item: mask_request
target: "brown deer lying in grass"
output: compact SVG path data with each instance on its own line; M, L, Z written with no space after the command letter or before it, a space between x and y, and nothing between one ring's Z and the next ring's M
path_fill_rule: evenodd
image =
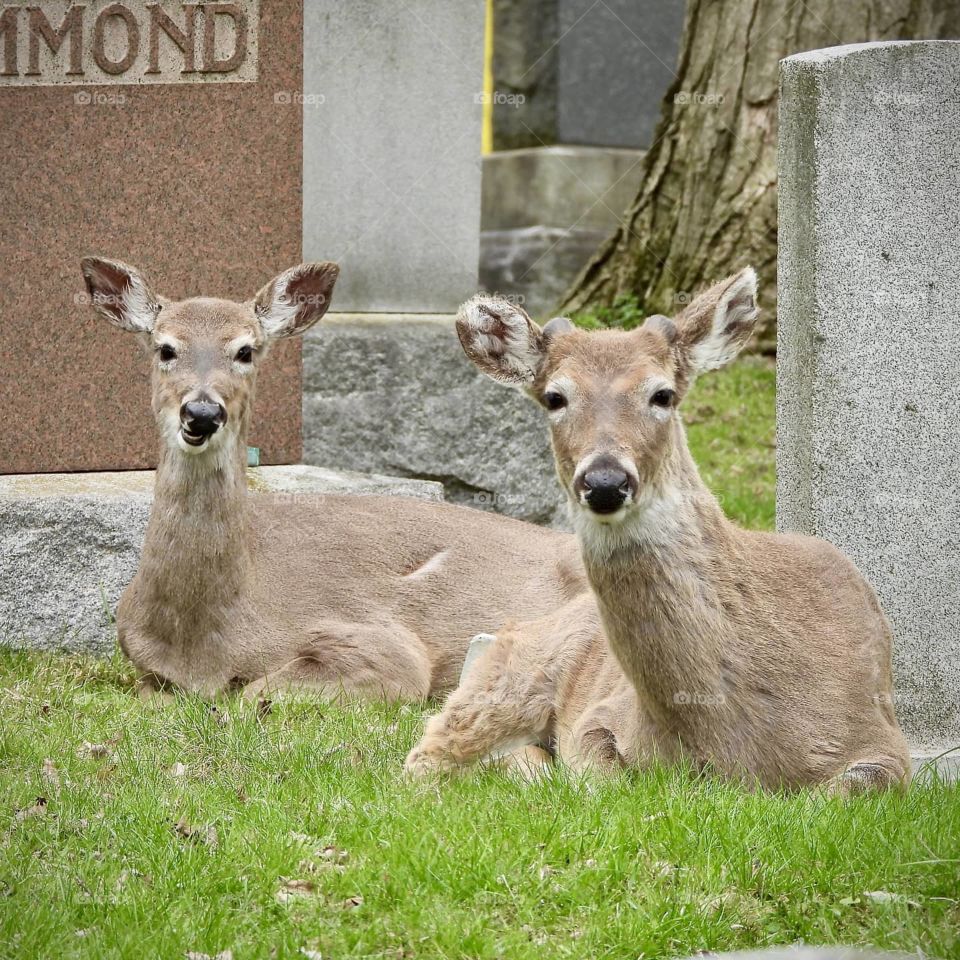
M523 311L500 299L478 296L461 307L457 328L467 355L492 378L521 386L548 411L558 478L568 494L582 555L610 646L636 692L629 717L622 689L608 727L594 730L595 759L691 758L695 763L772 788L831 783L840 792L905 783L911 776L908 750L892 709L891 630L868 583L838 550L817 538L746 531L730 522L704 485L691 458L678 408L697 374L728 363L751 336L757 316L755 274L749 268L703 293L674 320L656 315L635 332L582 332L560 317L541 330ZM415 774L468 762L496 751L495 741L544 736L558 705L597 695L596 680L608 675L599 641L586 654L589 616L578 625L556 624L561 634L545 644L541 627L510 626L480 660L407 760ZM571 657L578 662L574 685L556 682Z
M508 616L543 616L587 589L573 537L478 511L403 498L303 495L295 499L246 493L247 433L257 372L272 339L301 334L325 313L339 269L332 263L302 264L279 275L245 303L199 297L172 303L153 294L138 270L114 261L88 257L81 264L93 305L109 322L140 337L152 358L152 405L162 439L154 500L139 568L118 606L117 621L120 646L140 671L147 690L169 685L209 695L234 687L253 695L267 689L298 687L375 696L420 698L453 687L463 662L469 637L479 630L496 630Z

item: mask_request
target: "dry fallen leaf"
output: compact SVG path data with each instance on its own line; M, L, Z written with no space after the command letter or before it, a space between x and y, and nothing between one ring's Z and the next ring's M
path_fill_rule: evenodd
M230 720L230 715L228 710L221 710L215 705L211 704L209 707L209 711L219 725L224 726L228 724Z
M183 838L204 843L212 849L216 849L219 844L219 837L215 825L197 826L191 825L184 814L177 822L174 827L175 832Z
M89 757L95 759L103 759L110 756L114 753L114 749L122 738L122 733L114 736L101 743L94 743L85 741L77 751L78 757Z
M295 898L316 895L318 891L315 883L311 880L280 877L281 886L275 896L278 903L286 903Z
M145 874L139 870L134 869L126 869L121 872L118 877L115 886L115 892L119 892L132 880L140 880L148 886L152 883L150 876Z
M919 907L920 903L914 900L910 899L905 895L889 891L880 890L876 891L865 892L863 896L868 899L878 903L902 904L912 907Z
M354 909L362 906L364 900L361 895L355 895L343 901L342 906L346 909Z
M43 762L41 771L41 775L44 780L55 787L60 787L60 778L58 769L54 763L50 758L46 758Z
M45 797L39 796L33 805L17 810L15 817L15 822L21 822L32 817L45 815L47 811L48 802Z
M176 778L184 777L187 773L187 766L181 762L174 763L169 771L170 775Z
M348 852L333 845L328 845L317 852L317 855L324 860L339 864L345 863L349 858Z

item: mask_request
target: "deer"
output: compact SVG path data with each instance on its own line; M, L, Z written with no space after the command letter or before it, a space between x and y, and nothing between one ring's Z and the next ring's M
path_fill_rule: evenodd
M746 530L730 521L701 478L687 445L680 407L698 375L728 364L750 339L758 319L756 274L747 267L704 291L673 318L654 314L635 330L580 331L568 318L553 318L542 329L519 307L502 298L478 295L460 307L457 330L467 357L492 379L521 389L542 406L549 422L556 472L566 496L597 613L561 623L552 642L544 642L543 621L507 624L440 712L428 721L423 738L407 758L407 770L418 777L463 766L495 753L498 737L506 742L549 735L558 710L578 698L563 662L575 662L574 685L611 700L588 740L587 764L602 769L629 763L690 761L697 768L772 790L819 786L843 795L907 784L910 778L910 756L893 708L892 631L874 592L852 562L830 543L813 537ZM634 696L617 687L598 635L603 635Z
M145 698L177 689L210 698L232 690L253 698L281 693L419 700L449 690L456 684L472 634L497 629L509 617L542 617L588 590L575 542L570 535L479 510L404 497L247 494L247 442L257 374L275 340L303 334L326 313L339 272L334 262L301 263L278 275L245 302L199 296L174 301L155 294L140 270L119 261L87 256L81 265L91 305L104 320L142 342L151 366L151 403L160 438L153 502L138 567L119 602L116 617L119 646L136 669Z

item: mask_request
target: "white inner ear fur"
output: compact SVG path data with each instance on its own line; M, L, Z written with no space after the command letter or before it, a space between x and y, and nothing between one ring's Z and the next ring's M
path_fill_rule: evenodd
M289 300L285 293L276 293L267 308L258 308L256 312L264 332L268 336L276 336L294 325L301 305Z
M524 314L507 301L494 297L476 296L462 306L460 313L461 320L471 342L473 352L479 357L484 357L490 366L496 368L498 378L517 384L529 384L535 379L542 357L537 345L531 323ZM501 336L493 332L501 324L506 332ZM488 310L496 316L491 316Z
M138 332L148 332L152 330L161 305L153 298L141 277L136 274L130 274L122 295L122 313L131 330Z
M126 272L119 288L111 277L94 266L90 273L93 303L103 315L126 331L137 333L152 333L157 315L161 308L160 302L152 295L142 277L134 271Z
M745 327L750 326L757 314L757 278L753 268L748 267L738 275L721 297L714 311L710 332L691 349L691 360L695 370L704 371L718 368L730 362L744 345L749 336L749 332L744 336Z

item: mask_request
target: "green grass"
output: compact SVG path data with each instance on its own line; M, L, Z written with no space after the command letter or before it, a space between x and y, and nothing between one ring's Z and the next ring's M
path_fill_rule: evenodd
M302 948L326 957L628 958L669 956L795 941L871 944L946 957L960 956L960 791L932 782L901 793L843 803L810 793L787 797L747 793L731 785L675 771L633 772L608 781L577 780L558 772L542 782L526 785L492 770L442 785L407 784L399 773L402 758L421 728L422 709L356 704L344 709L309 701L280 703L267 712L227 699L212 707L189 696L161 708L140 703L132 692L132 674L122 663L5 653L0 664L0 958L181 958L189 951L213 955L228 949L234 958L303 958ZM283 895L289 879L308 881L307 891ZM896 895L889 901L867 895L878 891Z
M744 356L728 368L704 375L697 380L681 406L692 454L708 487L717 495L727 515L738 523L753 529L773 529L775 516L775 365L773 360L757 356Z

